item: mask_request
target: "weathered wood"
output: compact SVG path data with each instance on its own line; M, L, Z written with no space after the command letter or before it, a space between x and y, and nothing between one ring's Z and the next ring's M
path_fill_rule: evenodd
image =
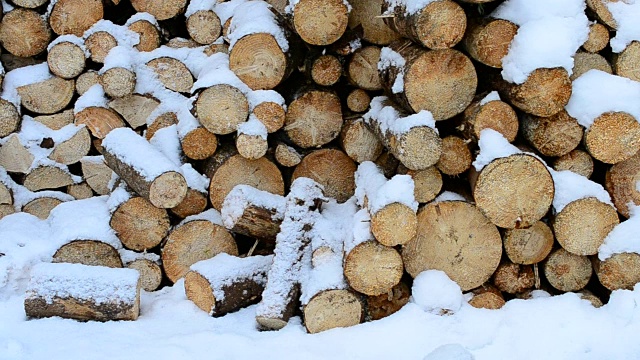
M54 114L50 115L43 115L37 116L32 119L39 122L53 130L59 130L65 126L74 123L74 117L73 110L69 109L70 110L65 110L59 113Z
M436 197L441 191L443 184L443 179L441 173L436 166L434 166L421 170L412 170L408 169L401 164L397 168L397 174L407 174L413 179L415 187L414 188L414 198L420 203L426 203L436 198Z
M50 27L46 20L35 11L21 8L17 8L4 14L0 27L0 42L6 51L14 55L20 57L29 57L34 56L44 51L47 47L52 35Z
M161 42L161 35L159 29L155 25L148 21L143 19L134 22L129 25L128 28L139 35L140 39L139 43L135 46L138 51L145 52L149 52L154 50L160 46Z
M502 308L505 304L504 298L498 289L493 286L489 284L484 284L482 286L472 290L473 297L468 301L469 305L470 305L476 308L495 310Z
M160 266L155 262L145 258L141 258L132 261L126 264L126 268L133 269L137 270L140 274L140 285L141 289L149 292L154 291L160 286L162 279L162 270Z
M556 114L546 118L526 114L521 117L522 134L525 139L537 150L544 156L556 157L565 155L576 148L580 143L583 137L583 128L579 125L577 120L569 115L564 109Z
M588 257L575 255L561 248L551 253L544 264L544 273L546 278L553 287L562 291L576 291L580 290L586 286L592 274L592 266Z
M10 135L10 134L19 130L21 123L21 118L14 104L4 99L0 99L0 138L3 138Z
M114 175L113 171L109 168L101 157L86 157L80 160L83 176L84 179L91 188L99 195L108 195L111 191L109 184Z
M582 45L583 49L591 53L596 53L604 49L608 45L610 37L608 29L603 25L599 23L595 22L589 26L589 35L587 40Z
M613 29L617 29L617 24L611 13L608 9L607 4L617 2L617 0L586 0L587 7L593 12L600 21L609 27Z
M518 134L519 124L517 115L513 108L508 104L500 100L494 100L485 102L481 99L477 99L464 110L462 123L458 128L466 139L470 139L476 141L479 139L481 131L488 128L496 131L502 134L509 142L513 142Z
M85 55L84 50L77 45L71 42L62 41L52 46L47 55L47 61L50 71L57 76L66 79L75 78L83 72L85 67Z
M345 153L354 161L358 163L361 163L365 161L375 161L380 155L384 148L377 136L366 126L362 118L358 118L351 120L347 120L343 126L340 135L340 144Z
M548 225L542 221L538 221L530 227L519 229L508 229L504 232L503 243L505 252L509 258L513 263L527 265L539 263L545 259L551 251L554 243L554 237L553 233Z
M302 155L299 153L292 147L282 143L281 143L276 146L275 154L274 154L276 162L282 166L287 167L293 167L299 164L302 159Z
M109 102L109 107L116 112L134 129L138 128L146 124L147 119L160 104L160 102L152 97L136 94L131 94L133 95L114 99Z
M189 216L198 214L204 211L208 205L208 194L195 189L189 188L185 197L180 204L173 208L169 209L171 213L179 218L183 219Z
M237 126L247 120L249 113L249 104L245 95L236 87L226 84L210 86L199 93L194 104L194 113L201 125L214 134L223 135L229 134L236 131Z
M15 213L15 209L13 206L13 205L4 204L0 204L0 219L4 218L4 217L12 214Z
M0 181L0 205L12 205L13 203L13 197L12 192L8 186L4 183Z
M303 313L305 326L308 332L313 334L335 328L353 326L358 324L362 321L363 315L363 305L358 296L349 290L343 289L332 289L323 291L314 296L304 307Z
M323 149L313 151L303 158L301 162L296 167L292 176L292 180L302 177L310 178L322 185L327 196L335 199L339 202L345 202L354 194L355 186L354 176L353 175L356 170L356 165L346 154L339 150L333 149Z
M46 189L54 189L64 187L73 184L74 182L70 173L58 167L45 165L46 166L40 166L32 170L25 176L23 184L29 191L36 191Z
M572 71L572 75L570 76L570 80L573 81L582 75L590 70L595 69L603 71L607 73L612 74L613 70L610 64L602 55L595 53L581 52L577 52L574 56L574 65Z
M106 57L110 50L118 45L116 38L112 35L105 31L96 31L88 36L85 40L85 45L87 49L90 53L91 60L97 63L104 63Z
M283 218L283 214L285 203L284 197L243 185L237 185L226 197L221 212L225 227L234 233L240 234L268 242L275 242L276 237L280 230L280 224Z
M347 107L352 111L357 113L361 113L367 111L371 98L367 92L362 89L358 88L351 91L347 97Z
M172 112L166 112L161 114L154 119L150 121L145 134L145 139L149 140L154 136L157 131L161 129L178 123L178 120L176 114Z
M52 209L64 201L51 197L40 197L28 202L28 203L23 206L22 211L28 213L37 217L43 220L47 219Z
M378 320L391 315L399 310L410 301L411 289L406 283L401 282L394 286L388 293L375 296L368 296L366 299L366 316L372 320Z
M220 36L222 27L220 20L214 11L210 10L199 10L187 17L186 25L189 36L198 43L204 45L211 44Z
M88 107L76 113L74 121L75 125L86 125L93 136L99 139L103 139L114 129L126 126L122 118L113 110L101 107L91 106L93 107Z
M93 197L94 195L92 188L85 182L81 182L83 183L68 185L66 189L67 194L73 196L76 200L87 199Z
M53 114L62 111L71 101L73 97L75 88L75 84L74 80L67 80L57 77L51 79L23 86L16 88L20 96L22 105L29 110L39 114Z
M10 172L23 173L23 174L28 172L35 158L21 142L17 134L11 134L8 139L0 148L0 164L6 171Z
M111 216L110 225L124 246L129 249L136 251L144 251L156 247L165 238L169 231L170 225L169 218L166 210L154 206L147 200L141 197L133 197L119 205Z
M511 22L503 19L484 18L482 19L475 19L469 22L465 36L462 42L464 47L472 58L488 66L496 68L502 68L502 59L507 55L510 45L518 30L518 26Z
M623 51L618 54L615 54L612 65L616 75L628 78L635 81L640 81L640 41L632 41Z
M387 45L395 40L400 39L401 35L389 28L384 22L381 16L382 12L382 7L384 0L350 0L349 2L352 8L348 21L348 27L351 29L356 29L361 26L363 31L362 39L377 45Z
M350 286L355 290L366 295L374 296L388 293L395 286L399 283L403 272L403 261L398 251L393 248L382 245L373 239L356 245L345 257L344 270L345 276Z
M111 97L116 98L124 97L132 94L135 88L136 82L136 75L134 71L121 67L114 67L107 70L101 75L100 82L106 94Z
M623 289L632 290L637 283L640 282L640 255L636 253L622 253L615 254L605 260L601 261L598 259L594 258L593 263L594 269L600 283L609 290L616 290Z
M77 76L75 87L76 87L76 92L80 95L82 95L92 87L93 85L100 84L100 76L97 71L89 70Z
M497 288L499 290L511 294L517 294L528 290L534 287L535 281L534 271L532 266L516 264L509 261L503 261L496 270L493 276L493 283Z
M311 90L303 94L292 102L289 106L286 113L284 129L291 140L297 145L303 148L308 148L319 147L328 143L338 136L343 124L341 105L339 97L332 92L316 90Z
M102 266L114 268L122 268L123 266L120 256L114 247L104 242L92 240L75 240L61 246L54 254L52 260L53 263L71 263L95 266Z
M59 35L71 34L80 36L94 24L103 18L104 14L103 3L99 0L57 0L54 5L49 16L49 23L53 31Z
M629 159L640 150L640 124L636 118L632 115L624 112L607 112L597 117L589 128L585 131L584 142L586 148L593 158L609 164L614 164Z
M137 12L146 12L154 16L158 20L166 20L177 16L178 15L183 13L187 4L187 0L155 1L151 0L132 0L131 4Z
M184 153L188 158L195 160L203 160L210 157L215 153L218 146L218 143L216 135L203 127L199 127L189 132L181 139L181 146Z
M49 156L49 159L61 164L68 165L73 164L81 160L86 155L89 153L91 146L91 137L86 127L81 127L71 138L55 145L54 149Z

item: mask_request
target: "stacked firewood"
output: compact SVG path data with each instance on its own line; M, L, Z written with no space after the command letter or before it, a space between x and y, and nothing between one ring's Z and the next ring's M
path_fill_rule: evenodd
M596 68L622 81L639 82L640 42L612 55L607 41L617 25L602 0L587 1L592 22L586 40L575 56L572 76L564 67L536 68L521 83L504 80L499 71L520 26L511 21L489 16L504 1L296 0L287 1L113 0L15 0L6 6L0 29L4 81L0 109L0 218L21 211L46 220L61 203L101 196L115 240L85 232L66 241L53 256L53 262L136 269L140 275L137 289L131 270L97 272L55 263L35 269L25 306L29 316L64 316L87 320L136 319L140 292L183 281L187 297L214 317L257 303L256 321L262 329L281 329L293 315L301 315L309 333L386 317L408 303L412 278L425 270L440 269L460 285L474 307L500 308L508 299L536 296L535 289L551 293L576 292L597 305L607 301L610 290L632 288L640 279L640 254L625 251L600 260L597 251L612 230L640 203L640 118L613 108L584 123L565 110L574 94L588 98L588 86L578 87L578 76ZM77 284L118 284L129 293L101 291L99 300L77 292ZM51 281L59 284L56 290L42 288ZM81 273L76 282L68 274Z

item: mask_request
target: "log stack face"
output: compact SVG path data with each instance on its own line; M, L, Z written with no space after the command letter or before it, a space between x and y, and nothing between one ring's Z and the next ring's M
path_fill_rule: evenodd
M96 0L57 0L47 8L43 0L13 0L0 20L0 44L4 49L0 73L0 219L22 211L45 220L73 201L103 199L107 214L102 216L111 238L88 232L61 243L50 263L35 272L25 308L29 317L66 316L81 320L136 320L139 309L139 287L150 292L183 279L188 298L213 317L258 303L256 322L265 330L284 328L292 316L300 316L311 333L389 316L411 300L411 280L424 271L441 270L469 294L471 306L493 308L545 286L553 294L581 291L596 303L609 297L605 290L630 289L640 280L640 253L614 247L621 230L637 222L640 203L640 111L626 104L624 95L640 93L640 38L619 49L610 30L622 31L603 0L587 0L583 42L574 46L569 61L514 69L514 51L534 45L521 41L527 24L507 18L509 1L471 0L254 0L250 1L112 0L137 13L124 20L119 7ZM109 279L122 279L129 291L120 298L70 292L62 267L67 265L92 267L80 281L109 284ZM618 98L592 95L591 102L604 106L595 113L581 83L597 75L623 87ZM42 285L46 279L61 282L54 295ZM132 268L140 274L139 284L132 280Z

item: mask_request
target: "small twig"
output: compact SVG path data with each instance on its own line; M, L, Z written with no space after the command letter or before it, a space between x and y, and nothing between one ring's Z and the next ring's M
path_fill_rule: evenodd
M540 279L538 265L537 263L535 264L533 264L534 273L535 283L535 287L538 291L539 290L541 285L540 283Z
M376 18L393 18L396 16L393 14L384 14L380 15L374 17Z
M253 245L246 255L247 257L252 256L252 255L258 244L259 240L256 239Z

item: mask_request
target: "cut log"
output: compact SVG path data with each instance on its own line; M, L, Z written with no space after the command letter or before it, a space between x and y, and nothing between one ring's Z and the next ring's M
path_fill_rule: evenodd
M195 160L203 160L212 156L217 149L218 143L216 135L201 126L187 133L181 140L181 146L184 153L188 158Z
M504 233L503 241L505 252L511 261L516 264L531 265L542 261L548 256L552 249L554 242L554 237L553 233L547 224L539 220L530 227L521 229L507 229Z
M149 52L154 50L160 46L161 42L161 36L160 32L156 26L147 20L142 19L134 22L127 26L130 30L138 34L140 37L139 43L135 47L138 51L145 52Z
M594 169L594 162L590 155L584 151L576 149L558 158L553 161L553 168L557 171L568 170L590 179Z
M105 163L102 157L85 157L80 160L83 176L84 179L91 188L99 195L108 195L111 191L109 184L112 178L115 174L113 172Z
M33 119L41 123L49 128L53 130L59 130L65 126L74 123L74 115L73 110L69 109L56 114L48 115L42 115L34 117Z
M640 205L640 188L638 184L640 181L640 152L629 159L614 165L607 171L606 176L605 186L613 201L618 212L628 219L630 216L629 204Z
M287 167L293 167L299 164L302 159L302 155L296 151L293 147L281 143L276 146L275 154L275 158L276 162L282 166Z
M98 0L57 0L54 4L49 17L49 23L53 31L59 35L72 34L80 37L87 30L94 24L103 18L104 14L102 1Z
M14 4L20 7L32 9L37 8L46 3L46 0L17 0L12 2Z
M362 322L363 314L363 305L359 298L352 291L344 289L324 290L313 297L305 307L303 312L305 327L309 333L316 333L339 327L347 327L356 325Z
M613 29L617 29L617 24L611 13L608 9L607 5L610 3L617 2L617 0L586 0L587 7L593 12L600 21L609 27Z
M160 286L162 279L162 270L160 266L155 262L148 259L140 258L126 264L126 268L133 269L138 271L140 275L140 285L142 289L149 292L154 291Z
M194 104L194 114L202 125L211 132L218 135L225 135L236 131L237 126L247 120L249 113L249 104L245 95L237 88L233 86L225 84L219 84L207 88L200 92Z
M388 293L395 286L399 283L403 273L403 263L402 258L398 252L393 248L382 245L374 240L369 240L361 243L355 246L345 257L344 272L346 278L350 286L355 290L366 295L375 296Z
M114 247L104 242L91 240L75 240L61 246L55 253L52 260L53 263L71 263L95 266L102 266L114 268L122 268L123 266L119 253Z
M335 139L339 134L343 124L341 105L339 97L332 92L316 90L312 90L305 93L293 101L289 106L286 113L284 129L291 140L297 145L303 148L308 148L319 147L328 143Z
M448 136L442 139L442 153L438 161L435 166L439 170L444 174L452 176L460 175L470 167L473 159L466 141L456 136Z
M592 125L586 130L584 138L585 147L592 157L603 162L610 164L614 164L629 159L640 150L640 123L633 115L623 112L607 112L595 118Z
M587 41L582 45L583 49L590 53L596 53L604 49L608 45L610 37L608 29L603 25L596 22L591 24L589 28L589 35Z
M169 159L144 139L128 128L114 129L105 138L102 143L105 163L117 174L134 190L141 196L147 199L155 206L161 208L171 208L177 206L186 197L187 183L177 166Z
M262 292L267 281L266 276L274 256L252 256L241 258L222 253L211 259L201 261L191 266L191 270L185 275L185 291L187 298L208 314L216 317L224 315L260 301Z
M224 200L227 195L236 185L243 184L255 187L260 190L267 191L274 194L284 195L284 182L279 169L270 161L263 157L256 160L248 160L238 154L231 157L221 165L217 171L212 175L209 191L212 206L216 209L221 209Z
M4 218L4 217L15 213L15 208L11 205L4 204L0 204L0 219Z
M195 189L189 188L185 197L179 205L170 209L171 213L179 218L183 219L189 216L198 214L204 211L208 204L208 194Z
M73 164L81 160L86 155L89 153L91 146L91 137L86 127L81 127L71 138L57 144L49 156L49 159L61 164L68 165Z
M70 173L58 167L52 166L41 166L32 170L25 176L23 184L29 191L36 191L46 189L54 189L68 186L74 183L74 182Z
M101 75L100 82L103 87L105 93L112 98L124 97L132 94L135 88L136 82L136 75L134 71L121 67L114 67L107 70Z
M423 170L410 170L402 165L399 165L397 171L398 174L407 174L413 179L415 187L414 188L414 198L420 203L426 203L434 200L441 190L443 185L443 181L442 176L437 167L433 166Z
M285 326L295 311L300 293L300 283L309 274L306 274L311 262L311 252L310 243L315 221L319 218L319 206L324 197L321 186L312 180L304 178L293 181L291 190L286 200L281 230L276 239L275 255L271 267L268 272L268 278L261 300L256 309L256 320L263 329L278 330Z
M417 9L407 9L406 3L387 0L383 3L382 13L393 15L383 17L385 23L392 29L402 36L431 49L444 49L451 48L461 41L465 33L467 25L467 18L462 7L455 2L450 0L441 0L430 2L425 6L421 6Z
M150 121L147 130L145 134L145 138L150 141L157 131L161 129L178 123L178 120L176 114L171 112L167 112L162 114L161 114L154 119Z
M77 200L86 199L93 197L94 195L93 191L89 185L85 182L78 184L73 184L66 187L66 193L72 196Z
M85 40L85 45L90 54L91 60L95 62L100 64L104 63L106 57L110 50L118 45L116 38L112 35L105 31L98 31L89 35Z
M362 118L358 118L346 121L340 133L340 144L345 153L354 161L358 163L361 163L365 161L375 161L381 154L384 148L382 144L375 134L366 126Z
M24 205L22 209L23 212L28 213L37 217L45 221L49 216L51 210L63 202L64 201L51 197L41 197L33 200Z
M76 88L76 92L80 95L82 95L92 87L93 85L100 84L100 76L97 71L90 70L81 74L77 77L75 86Z
M515 154L509 156L496 159L492 161L480 171L476 180L472 182L473 195L479 210L497 226L508 229L529 227L546 215L554 197L554 182L545 164L536 157L526 154Z
M30 279L25 298L24 306L27 317L32 318L40 318L57 316L85 321L89 320L102 321L125 320L136 320L139 314L140 294L139 274L135 271L130 269L113 269L102 267L87 266L76 264L54 264L42 263L33 267L30 273Z
M583 301L584 300L588 301L593 307L598 308L603 307L603 303L601 299L596 296L591 292L588 290L582 290L578 292L577 293Z
M471 61L463 54L457 50L449 49L427 51L407 41L400 41L390 44L390 51L386 49L381 55L381 63L378 68L382 85L388 95L397 103L407 109L416 112L423 110L429 110L436 121L448 119L462 112L472 101L476 91L477 83L477 77L475 69Z
M132 0L131 4L137 12L145 12L150 14L158 20L167 20L183 13L187 4L186 0L155 1L153 0Z
M496 68L502 68L502 59L507 55L510 45L518 30L518 26L511 22L503 19L484 18L482 19L470 21L464 38L462 42L465 49L470 56L477 61L485 65Z
M30 169L35 157L21 142L17 134L11 134L8 139L0 148L0 164L6 171L26 174Z
M564 68L540 68L533 71L524 83L520 84L515 84L509 83L503 80L494 82L494 86L500 93L500 95L507 99L514 106L527 113L542 117L549 117L558 113L566 106L571 96L572 90L571 81L567 72Z
M391 153L387 151L383 151L383 152L375 161L376 165L378 165L384 172L385 176L390 177L394 176L396 173L398 168L401 164Z
M473 296L468 302L468 304L476 308L495 310L502 308L505 304L504 298L498 289L488 284L485 284L480 287L473 290L472 292Z
M635 81L640 81L640 41L633 41L621 52L615 55L612 64L616 75L628 78Z
M340 59L334 55L328 54L324 54L310 61L309 70L311 79L317 84L321 86L331 86L337 83L342 75L343 69Z
M186 65L176 59L169 57L160 57L147 62L146 65L154 71L158 77L159 81L168 89L173 91L185 93L190 93L193 83L193 77Z
M583 128L579 125L577 120L569 115L564 109L549 118L539 117L527 114L521 117L522 133L525 139L539 152L545 156L554 157L563 156L576 148L582 139L583 135Z
M173 37L175 38L172 38L165 44L167 47L179 49L177 48L195 48L201 46L201 44L199 44L193 40L192 39L188 39L177 37ZM207 56L213 55L211 54L207 54Z
M533 267L531 266L516 264L509 261L502 261L493 276L493 283L498 290L511 294L516 294L524 292L533 288L535 283L535 279Z
M12 205L13 203L13 197L12 192L8 186L4 183L0 181L0 205Z
M235 144L239 154L249 160L255 160L261 158L267 153L268 147L267 137L268 133L266 128L258 119L253 116L251 116L248 121L243 123L238 126Z
M88 107L76 113L74 122L77 126L85 124L93 136L99 139L104 139L113 129L125 127L125 124L121 117L113 110L101 107L93 106L92 107Z
M622 289L632 290L637 283L640 282L640 255L636 253L621 253L613 255L605 260L601 261L595 258L593 264L595 272L601 284L608 289L612 291Z
M47 61L50 71L57 76L66 79L75 78L83 72L85 67L85 54L83 48L72 42L63 41L57 43L50 48L47 55Z
M367 317L371 320L378 320L389 316L398 311L409 302L411 294L411 289L406 283L401 282L394 286L387 294L383 294L376 296L368 296L366 300L367 306L366 305Z
M562 291L577 291L584 288L590 280L592 272L592 266L588 257L575 255L561 248L551 253L544 264L544 274L549 283L555 288Z
M237 244L231 235L225 228L206 219L199 220L195 219L184 223L170 232L162 249L162 261L165 272L168 278L174 283L188 273L191 266L199 261L209 259L223 252L228 254L238 256Z
M266 128L268 133L272 133L275 132L284 126L286 113L286 107L284 103L284 98L281 97L279 93L271 90L259 90L253 92L252 95L258 95L256 96L249 96L252 115L254 115Z
M303 177L310 178L322 185L327 196L337 200L339 202L345 202L354 194L355 188L354 173L356 170L356 165L349 157L340 150L332 149L320 149L312 152L305 156L300 163L295 169L292 176L292 180Z
M349 16L348 23L349 29L356 29L361 25L363 32L362 39L377 45L387 45L393 41L401 38L401 35L389 28L384 22L381 16L382 12L382 7L384 0L350 0L349 3L352 8Z
M352 111L358 113L362 113L368 110L371 98L365 90L359 88L351 91L347 97L347 107Z
M582 75L590 70L595 69L603 71L607 73L612 74L613 72L612 68L608 61L602 56L600 54L584 52L577 52L574 56L574 65L572 71L572 75L570 76L570 80L573 81Z
M416 170L424 169L436 164L441 156L442 148L442 143L432 119L427 112L421 112L415 115L408 115L400 110L392 101L385 97L375 97L371 103L371 109L363 117L364 121L393 156L409 169Z
M0 138L3 138L10 135L10 134L19 130L21 123L21 118L14 104L4 99L0 99Z
M186 22L186 26L190 37L198 43L204 45L211 44L220 36L222 27L221 22L219 18L213 10L206 10L199 10L188 16Z
M45 18L41 17L36 11L18 8L4 14L0 27L0 42L6 51L18 57L29 57L37 55L46 50L52 35L51 30Z
M331 44L338 40L344 33L346 29L348 21L349 11L347 4L341 0L301 0L294 3L292 7L293 26L297 34L307 43L312 45L323 46Z
M424 270L435 269L443 271L465 291L479 286L486 282L495 271L499 264L502 252L502 242L497 228L473 205L459 201L446 201L438 203L431 203L418 211L418 223L417 234L413 239L403 246L402 255L407 272L414 278Z
M136 251L144 251L156 247L165 238L169 231L170 225L169 218L166 210L154 207L148 200L141 197L133 197L120 205L113 213L110 222L110 226L116 233L121 242L127 248Z
M138 128L146 124L147 119L160 104L159 101L151 97L137 94L134 94L129 96L115 99L109 102L109 107L116 112L134 129Z
M280 224L283 218L285 202L283 197L245 185L237 185L229 192L224 201L221 212L222 217L225 227L234 233L239 234L273 243L280 230Z
M350 82L359 88L373 91L383 89L378 74L378 63L380 60L381 49L376 46L366 46L355 51L351 58L349 59L346 70L347 76Z
M23 86L17 88L18 94L20 95L21 103L27 110L40 114L53 114L62 111L71 101L73 97L75 88L75 84L74 80L67 80L57 77L51 79Z
M518 134L519 124L517 114L510 105L498 99L487 101L488 100L485 96L483 99L474 101L464 112L463 123L458 127L465 138L475 141L479 139L481 131L488 128L496 131L502 134L509 142L513 142Z

